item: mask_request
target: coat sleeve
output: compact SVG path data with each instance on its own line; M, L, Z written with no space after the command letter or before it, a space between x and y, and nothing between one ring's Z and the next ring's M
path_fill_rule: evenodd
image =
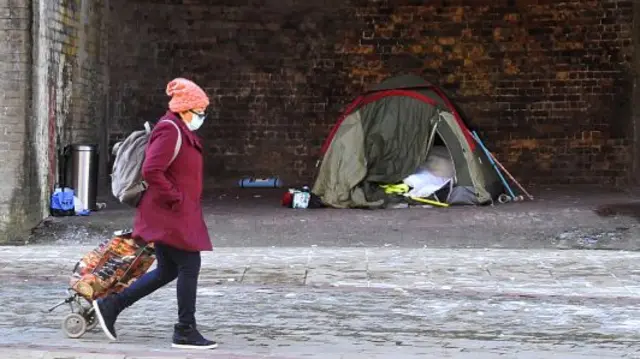
M169 206L173 206L182 202L182 195L175 185L167 178L166 173L174 153L176 144L178 140L178 132L172 124L158 124L150 136L149 142L142 168L142 175L149 187L153 187L158 194L164 198Z

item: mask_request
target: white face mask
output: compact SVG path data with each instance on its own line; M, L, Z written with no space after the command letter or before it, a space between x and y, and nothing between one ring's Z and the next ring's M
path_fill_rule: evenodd
M203 124L205 119L206 119L206 115L204 114L199 114L192 111L192 117L191 122L187 124L188 128L192 131L195 131L199 129Z

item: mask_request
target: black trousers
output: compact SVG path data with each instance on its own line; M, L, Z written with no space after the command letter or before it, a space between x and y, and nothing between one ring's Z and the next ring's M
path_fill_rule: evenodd
M113 299L119 310L123 310L139 300L171 282L177 278L177 292L179 323L189 325L195 325L196 297L198 279L201 266L201 257L200 252L188 252L165 245L156 243L155 246L157 266L154 270L147 272L119 294L114 295Z

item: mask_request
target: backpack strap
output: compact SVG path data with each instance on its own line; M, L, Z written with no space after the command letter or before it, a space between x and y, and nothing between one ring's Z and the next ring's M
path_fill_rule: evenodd
M175 147L173 156L170 162L169 161L169 165L171 165L178 155L182 145L182 135L180 130L177 124L174 122L170 120L162 120L159 122L168 122L172 124L176 129L178 132L178 138Z

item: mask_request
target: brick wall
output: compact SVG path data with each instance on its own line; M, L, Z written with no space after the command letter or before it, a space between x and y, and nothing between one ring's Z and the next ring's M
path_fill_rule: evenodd
M40 138L42 171L42 182L43 196L48 196L51 187L58 179L58 152L67 145L74 143L82 143L95 144L104 149L108 146L104 135L106 131L108 71L107 62L107 37L106 32L108 16L106 1L72 0L38 1L38 16L39 34L36 46L37 60L35 67L35 76L36 102L42 104L36 111L35 118L40 127L40 132L47 135ZM102 155L101 178L106 182L106 157Z
M632 171L629 172L630 182L631 184L636 186L640 185L640 2L636 1L633 6L634 26L632 31L633 35L633 47L634 53L632 57L633 61L634 77L633 96L632 101L634 114L632 119L633 133L633 144L631 152L632 162Z
M108 13L107 2L103 0L43 0L36 2L38 6L39 34L36 50L38 54L35 72L37 97L36 102L40 103L36 116L41 132L47 134L42 139L42 149L46 154L46 171L50 187L56 180L56 153L65 146L74 143L83 143L96 144L103 148L107 147L106 133L108 72L107 61L107 29ZM101 177L105 177L106 166L103 158Z
M25 154L32 148L29 140L31 130L26 120L31 108L30 89L31 44L30 27L31 12L28 1L16 0L0 0L0 70L3 74L0 78L0 100L2 104L0 111L0 177L4 180L0 181L0 242L17 239L17 235L26 228L35 224L41 217L30 212L33 204L32 189L33 163Z
M108 69L106 65L106 23L108 10L104 1L74 0L0 0L0 68L3 74L0 80L0 96L3 106L0 119L0 176L4 179L0 185L0 243L22 241L28 234L28 230L48 215L49 197L57 176L57 151L73 141L95 143L106 147L106 92Z
M207 178L220 182L248 174L262 175L279 174L290 180L312 178L317 151L340 108L365 88L391 74L414 72L445 88L463 109L472 127L477 128L485 141L512 173L527 183L623 183L631 164L632 0L521 1L429 1L417 6L415 1L325 1L318 5L300 0L251 2L209 1L154 1L151 8L148 1L113 1L118 13L111 26L111 51L119 55L110 57L112 113L111 141L119 138L146 119L160 115L167 104L163 86L174 76L186 76L202 84L214 100L212 118L201 131L206 143Z
M110 8L113 15L108 30L108 37L110 54L109 58L110 104L109 109L111 138L112 142L134 130L140 129L144 122L162 115L166 109L166 98L164 87L174 74L173 68L175 55L159 54L161 43L171 43L178 41L178 25L169 21L177 7L155 4L151 10L148 3L124 0L110 0Z

